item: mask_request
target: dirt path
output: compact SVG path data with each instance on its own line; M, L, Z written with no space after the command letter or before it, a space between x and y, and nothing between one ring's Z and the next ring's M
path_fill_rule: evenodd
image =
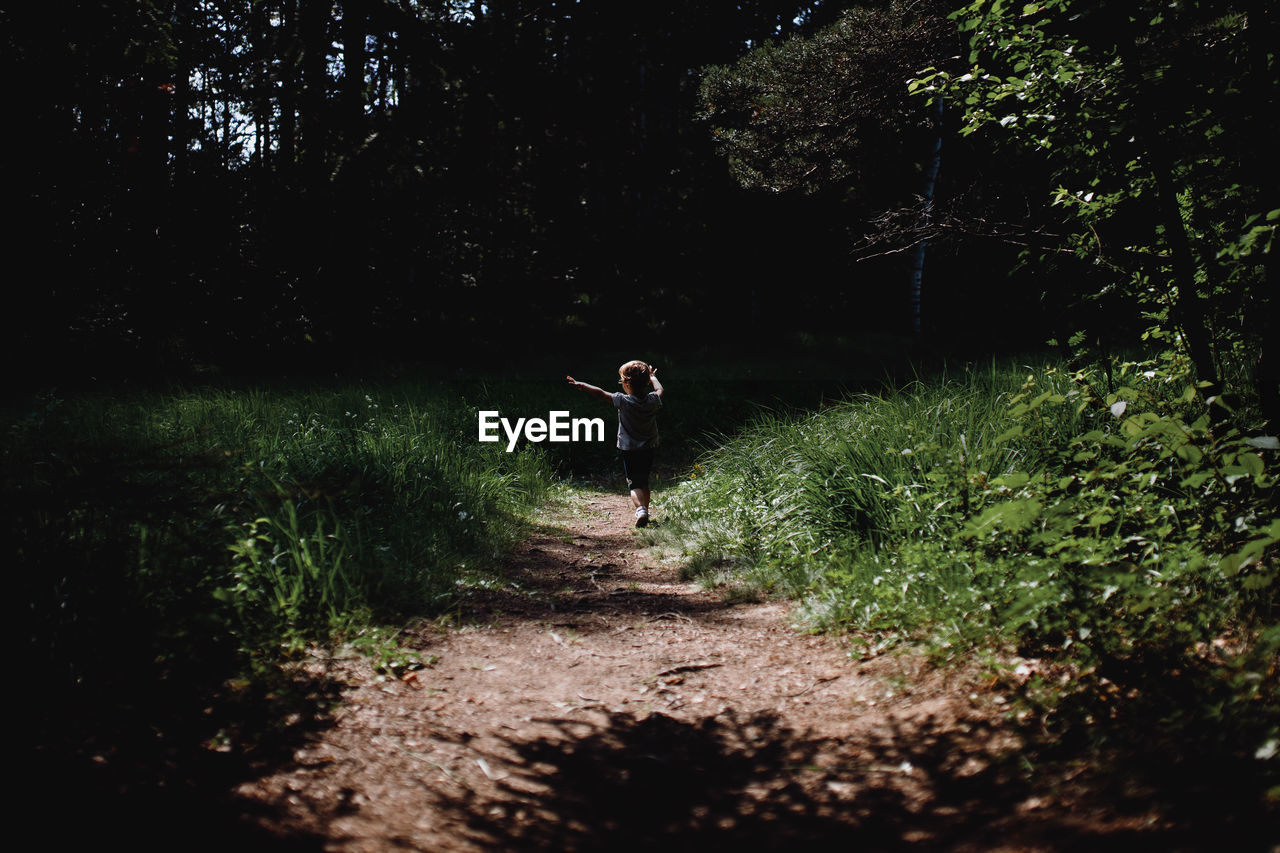
M271 803L273 830L332 850L691 849L711 842L774 850L794 842L817 843L821 849L1096 850L1100 832L1113 841L1138 827L1138 817L1122 820L1037 792L1009 762L997 760L1017 745L1001 725L999 698L959 675L931 670L921 660L898 655L853 662L839 638L806 636L787 623L787 607L778 603L726 603L721 595L679 580L674 567L654 565L636 539L624 496L592 493L525 542L512 562L510 587L474 596L454 629L425 628L413 639L435 663L406 680L375 680L366 663L349 665L353 686L333 725L295 753L293 764L238 789L246 803Z

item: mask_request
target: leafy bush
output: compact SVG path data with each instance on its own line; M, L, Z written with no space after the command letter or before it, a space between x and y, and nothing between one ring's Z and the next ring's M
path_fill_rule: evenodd
M1211 423L1210 413L1197 411L1196 390L1180 375L1154 363L1121 365L1115 391L1100 395L1087 374L1076 374L1076 388L1067 394L1037 393L1031 376L1009 412L1015 423L1000 439L1016 446L1028 439L1041 446L1064 418L1077 418L1089 429L1056 444L1044 465L997 479L983 493L983 509L969 518L959 535L993 565L1018 556L1007 577L1014 591L1006 617L1009 625L1044 642L1081 643L1092 657L1123 657L1143 646L1182 648L1210 641L1240 624L1270 618L1275 602L1275 563L1266 553L1280 538L1280 523L1272 520L1276 466L1263 460L1277 446L1274 437L1243 437L1238 431Z
M1190 667L1214 669L1230 685L1216 713L1252 714L1259 700L1265 707L1251 730L1255 743L1274 743L1280 633L1276 610L1276 438L1246 435L1205 413L1182 365L1169 361L1118 364L1108 377L1050 367L1029 372L1007 369L920 384L880 397L856 397L807 417L767 418L706 457L666 501L674 521L667 534L682 543L694 567L799 596L816 624L884 638L916 637L956 650L1013 642L1025 654L1069 663L1077 678L1051 700L1127 679L1162 677Z

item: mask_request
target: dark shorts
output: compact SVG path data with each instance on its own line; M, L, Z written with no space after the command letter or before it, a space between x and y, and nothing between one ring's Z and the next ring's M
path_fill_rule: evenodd
M635 450L619 450L622 459L624 474L627 480L628 488L632 490L649 488L649 479L654 457L654 448L646 447Z

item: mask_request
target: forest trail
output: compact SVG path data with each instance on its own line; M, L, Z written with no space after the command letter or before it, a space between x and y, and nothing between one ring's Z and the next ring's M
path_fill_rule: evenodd
M654 564L637 540L625 495L589 492L539 526L511 559L507 586L470 596L456 625L423 627L412 642L433 665L400 679L375 680L367 660L337 662L351 686L333 720L272 774L241 785L236 794L269 830L322 849L346 851L420 850L433 851L702 849L709 844L768 850L803 841L824 849L1089 850L1140 828L1141 815L1122 819L1040 791L1011 760L1017 741L1004 726L1001 700L973 677L932 668L919 657L898 654L854 661L841 638L805 635L790 625L784 603L728 603L722 594L679 579L676 567Z

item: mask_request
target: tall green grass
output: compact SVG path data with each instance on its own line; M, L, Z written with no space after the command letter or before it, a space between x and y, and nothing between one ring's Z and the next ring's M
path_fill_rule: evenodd
M737 591L774 590L802 601L801 611L815 627L850 632L859 645L881 648L905 642L943 655L1008 660L1012 651L1032 660L1016 678L1011 665L993 671L1050 750L1064 743L1142 754L1151 767L1168 767L1174 754L1211 775L1228 773L1253 806L1275 809L1280 800L1280 523L1277 519L1277 438L1249 432L1245 415L1208 412L1177 359L1160 360L1116 365L1110 374L1067 373L1059 368L1006 366L944 375L876 395L859 395L809 414L759 417L753 425L706 454L682 483L662 496L669 522L652 534L662 547L682 549L689 573Z
M880 395L858 394L813 415L761 415L752 426L703 458L686 481L665 497L674 524L669 530L689 553L694 573L740 573L751 582L801 597L820 624L908 629L943 617L965 631L982 630L970 617L981 611L989 584L962 561L944 566L924 553L950 534L971 499L967 472L980 469L993 477L1035 460L1035 446L1015 447L995 441L1007 428L1008 400L1021 389L1022 373L993 368L965 370ZM1066 421L1061 427L1069 434L1074 425ZM920 559L895 559L915 552Z
M686 481L665 496L672 523L665 535L679 542L694 573L741 579L800 598L815 624L899 636L918 635L970 649L998 638L1029 648L1069 649L1090 664L1131 659L1151 653L1182 655L1235 632L1249 636L1259 660L1280 644L1276 608L1275 462L1273 437L1252 437L1210 419L1181 373L1154 364L1119 366L1109 391L1104 380L1051 368L995 367L942 376L880 395L859 395L810 415L767 417L705 456Z
M25 654L43 681L73 691L95 685L110 695L146 684L175 667L208 666L219 672L270 665L281 656L380 620L438 612L449 604L470 574L490 569L521 531L520 516L545 498L554 478L545 453L529 445L514 452L476 441L476 410L482 406L529 407L519 390L404 385L380 390L355 387L308 390L203 390L137 394L121 398L44 396L10 415L3 433L3 488L9 539L17 550L8 567L21 595Z
M613 439L617 419L612 409L566 386L562 374L572 371L607 387L622 356L594 356L586 363L524 365L525 375L456 377L430 382L392 380L364 386L200 388L118 395L46 395L9 408L0 419L2 484L29 661L42 677L67 686L118 680L132 668L115 666L113 658L149 662L136 672L178 661L211 660L220 672L248 662L263 664L361 624L401 625L406 614L440 613L474 577L492 567L520 530L519 518L565 475L604 476L623 490ZM760 377L756 366L715 367L662 361L672 391L663 419L663 474L686 462L711 439L710 426L725 429L747 417L757 398L815 400L818 384L795 381L798 368L774 365ZM477 414L489 408L514 419L566 408L575 417L602 417L606 441L538 445L477 442Z
M682 484L662 495L669 523L652 534L663 547L680 547L694 576L792 595L815 627L851 632L858 641L879 648L905 642L953 655L1006 659L1012 650L1035 660L1033 674L1005 680L1042 735L1074 733L1083 743L1149 751L1163 763L1171 748L1209 767L1226 767L1261 803L1280 804L1280 521L1276 521L1278 440L1248 431L1246 416L1206 410L1177 358L1118 365L1102 376L1050 367L1007 366L942 375L878 395L858 395L813 413L759 417L753 425L703 456Z

